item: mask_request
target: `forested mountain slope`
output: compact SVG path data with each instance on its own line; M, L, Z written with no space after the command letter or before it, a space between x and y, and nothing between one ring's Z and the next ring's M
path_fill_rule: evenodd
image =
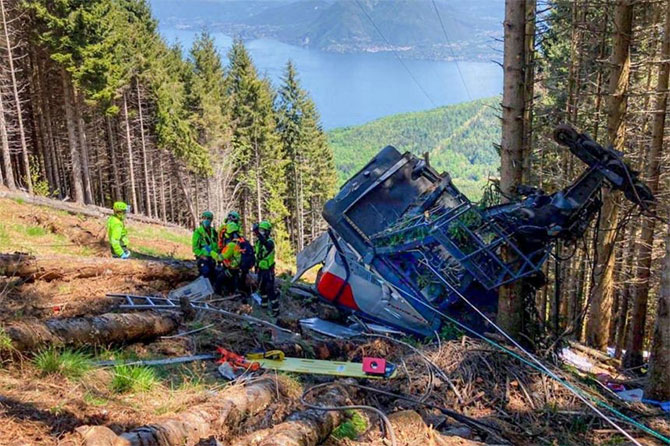
M409 151L415 154L430 153L431 164L440 171L446 170L451 174L456 184L471 198L478 198L489 176L497 176L499 158L493 144L500 140L500 128L498 119L499 97L494 97L425 111L402 114L387 117L359 126L336 129L328 133L329 141L334 153L340 185L361 168L382 148L387 145L392 145L401 151Z
M211 35L202 32L190 48L170 47L162 38L147 0L34 1L2 0L0 16L0 182L10 189L22 189L34 194L109 207L115 200L127 201L136 213L183 225L196 223L202 210L213 210L219 223L232 208L240 211L247 229L253 222L268 218L273 224L279 250L286 254L299 249L322 229L320 214L323 203L331 196L336 174L318 112L292 64L287 62L282 79L276 87L260 74L241 40L236 40L227 55L220 54Z
M293 44L332 52L371 52L397 50L405 57L441 59L461 58L475 60L489 60L497 55L502 17L502 4L497 0L445 0L427 1L405 0L362 0L358 1L300 0L273 1L261 0L232 1L192 0L185 2L178 0L152 0L151 4L164 26L197 29L204 27L231 35L238 35L246 39L270 38Z

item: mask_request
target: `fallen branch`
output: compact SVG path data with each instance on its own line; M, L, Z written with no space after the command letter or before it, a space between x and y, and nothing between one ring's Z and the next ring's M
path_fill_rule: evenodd
M152 313L142 313L122 314L108 313L101 316L51 319L45 322L20 322L4 327L4 334L10 338L12 347L19 351L32 351L44 346L63 346L68 345L75 346L102 345L140 341L151 339L174 332L178 327L178 321L174 315L160 315Z
M87 259L68 257L56 257L42 258L17 254L0 254L0 275L47 281L60 280L65 278L80 279L101 276L132 276L140 280L149 280L160 279L175 282L175 283L192 280L197 276L193 262L124 260L109 258L95 258Z
M167 417L150 424L119 435L114 434L109 428L98 426L84 426L76 429L85 446L192 446L216 433L217 437L225 436L225 431L235 427L246 417L255 415L267 408L273 400L276 393L276 382L268 377L249 385L232 387L213 398L211 403L204 404L174 416Z

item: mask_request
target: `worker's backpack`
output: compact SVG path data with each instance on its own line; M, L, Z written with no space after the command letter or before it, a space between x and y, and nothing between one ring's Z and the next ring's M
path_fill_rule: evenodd
M240 269L246 270L250 270L255 264L255 256L253 247L248 240L243 237L239 237L236 241L241 252Z

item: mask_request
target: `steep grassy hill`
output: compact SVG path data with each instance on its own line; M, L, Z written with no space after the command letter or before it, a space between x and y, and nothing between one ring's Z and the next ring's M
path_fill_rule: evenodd
M499 167L499 158L493 146L500 138L500 127L498 118L499 98L493 97L456 105L442 107L427 111L402 114L387 117L359 126L336 129L329 132L329 141L334 150L340 185L358 171L382 148L387 145L392 145L401 151L409 151L418 155L429 151L431 164L440 171L448 171L462 191L472 198L478 198L489 176L496 175Z

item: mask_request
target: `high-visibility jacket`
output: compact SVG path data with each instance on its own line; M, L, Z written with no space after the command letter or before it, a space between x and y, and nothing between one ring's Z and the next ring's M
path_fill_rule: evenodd
M273 239L268 237L267 239L257 239L254 245L254 250L256 259L256 263L257 267L261 270L267 270L271 268L275 265L275 245Z
M230 269L239 269L242 257L242 251L240 245L240 240L237 236L235 238L227 240L224 248L221 254L222 261L225 266Z
M193 233L192 240L192 247L195 257L199 257L203 256L207 257L211 257L216 260L218 256L217 233L215 229L211 227L207 229L200 224Z
M129 242L125 225L124 220L115 215L111 215L107 221L107 226L108 238L110 245L110 249L113 255L120 257L129 246Z

